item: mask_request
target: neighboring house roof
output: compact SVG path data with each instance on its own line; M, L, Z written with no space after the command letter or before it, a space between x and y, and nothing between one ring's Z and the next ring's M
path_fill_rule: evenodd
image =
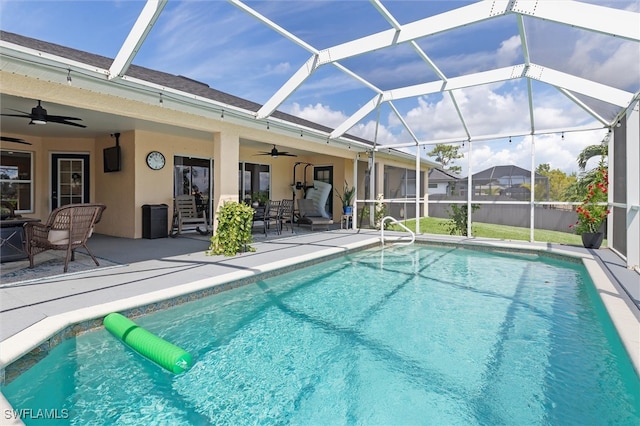
M507 180L511 181L514 176L521 176L526 179L530 179L531 173L530 171L514 165L503 165L499 166L495 166L472 175L472 180L474 183L491 182L502 180ZM546 179L546 177L540 174L536 173L535 176L536 179Z
M257 103L211 88L206 84L183 76L170 74L131 64L126 73L127 76L170 88L252 112L256 112L263 106ZM0 39L7 42L83 63L105 69L109 69L114 59L44 41L0 30ZM276 110L271 116L285 121L327 133L331 133L335 129ZM373 146L373 142L369 140L348 134L344 135L350 139L365 143Z
M441 169L435 168L430 169L428 174L430 182L449 182L453 180L460 180L461 178L460 176L452 172Z

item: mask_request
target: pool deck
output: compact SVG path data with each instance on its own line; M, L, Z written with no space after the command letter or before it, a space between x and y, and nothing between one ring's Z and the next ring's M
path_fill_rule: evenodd
M107 266L62 275L62 263L56 275L9 283L0 282L0 368L3 373L6 366L28 353L55 334L72 325L103 317L110 312L123 311L204 290L214 286L266 273L274 273L283 268L295 268L296 264L312 261L379 243L380 231L334 229L320 232L289 233L285 230L281 236L261 238L252 245L258 250L231 257L205 255L209 244L207 237L189 236L161 239L129 239L94 235L89 242L89 246L95 255ZM590 273L634 364L636 372L640 372L640 281L638 273L625 267L624 261L609 249L589 250L578 247L552 244L465 238L436 235L422 235L417 238L436 243L473 245L483 247L534 250L582 258ZM386 232L386 236L393 237L401 234ZM0 394L0 409L4 406Z

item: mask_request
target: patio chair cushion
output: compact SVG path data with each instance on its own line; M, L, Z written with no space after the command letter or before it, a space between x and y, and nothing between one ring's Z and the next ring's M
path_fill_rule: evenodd
M54 245L67 245L69 241L69 230L49 230L47 238L50 243ZM92 227L89 232L87 238L91 238L94 228ZM76 241L75 244L81 243L81 241Z
M332 190L332 185L321 181L313 180L314 187L308 189L304 199L313 200L313 207L310 206L306 207L306 216L322 217L330 219L331 217L329 213L325 211L325 203Z

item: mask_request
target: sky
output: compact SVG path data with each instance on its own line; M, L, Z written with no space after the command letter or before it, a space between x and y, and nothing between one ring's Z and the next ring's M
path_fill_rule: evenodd
M135 59L134 64L195 79L219 90L263 104L311 57L311 53L229 2L221 0L169 1ZM109 57L115 57L145 3L137 0L93 1L46 1L0 0L0 29ZM640 48L638 44L527 17L525 24L532 62L632 92L640 91ZM502 83L468 88L453 92L471 135L511 134L515 136L492 141L472 142L471 169L477 171L496 165L515 164L530 170L531 136L524 136L530 128L526 80L518 79ZM314 48L319 50L392 28L370 1L326 1L273 0L245 3ZM511 15L417 40L417 44L448 78L524 63L516 17ZM455 162L466 170L469 159L465 133L449 95L436 94L393 101L401 119L389 105L384 105L352 128L349 133L385 144L412 142L412 137L402 123L407 124L420 141L459 138L465 158ZM335 128L374 97L375 92L333 65L324 65L313 74L277 109ZM383 90L438 80L436 73L409 45L405 44L343 60L340 64ZM537 129L554 129L597 125L595 120L555 88L533 82L534 123ZM536 164L546 163L567 173L577 172L576 157L584 147L599 143L607 133L604 129L599 131L556 133L535 136ZM386 1L381 2L399 23L404 24L467 5L468 1ZM640 0L588 1L637 12L640 8ZM592 101L595 110L607 119L616 115L613 107Z

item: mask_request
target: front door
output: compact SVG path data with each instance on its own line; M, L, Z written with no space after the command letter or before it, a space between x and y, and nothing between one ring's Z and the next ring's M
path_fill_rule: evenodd
M89 202L90 179L89 168L89 154L68 154L53 154L51 166L51 208L54 209L68 204L77 203L85 203Z
M320 181L326 183L333 185L333 166L314 166L314 180ZM332 214L333 210L333 190L325 203L325 209L328 213Z

